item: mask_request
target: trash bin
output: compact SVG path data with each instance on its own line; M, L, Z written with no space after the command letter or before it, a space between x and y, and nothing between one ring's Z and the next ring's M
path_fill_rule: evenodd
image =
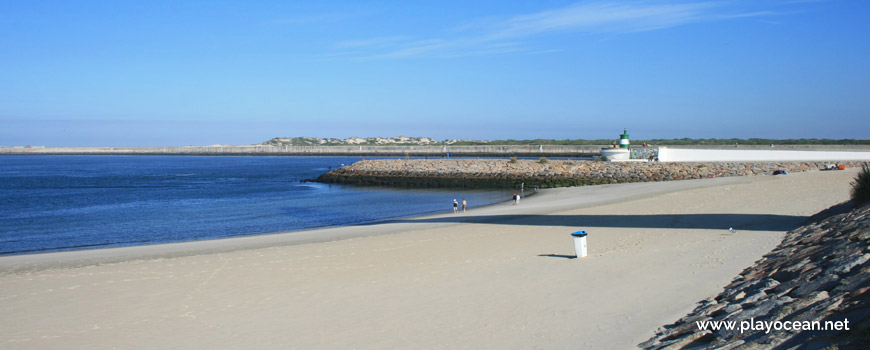
M587 256L587 244L586 240L587 232L582 230L570 234L573 236L575 252L576 257L579 258Z

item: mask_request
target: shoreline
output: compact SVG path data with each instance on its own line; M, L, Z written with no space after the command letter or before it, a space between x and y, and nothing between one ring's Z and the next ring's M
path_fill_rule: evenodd
M386 217L367 222L361 222L346 224L337 224L299 229L257 233L240 234L235 236L168 242L159 242L139 244L123 244L100 246L88 248L63 248L56 250L47 250L20 252L0 254L0 273L2 273L4 265L8 265L4 259L21 256L68 253L97 251L106 250L132 248L128 250L134 251L136 247L166 246L175 252L173 245L195 246L197 242L217 241L238 239L243 240L248 237L279 235L291 235L296 233L329 229L337 229L345 227L364 226L387 224L403 220L440 215L450 212L449 208L445 210L431 211L404 216ZM474 206L475 210L512 202L506 193L503 200L479 206ZM407 188L388 186L383 189L390 190L406 190ZM532 192L527 194L522 198L533 196L537 193ZM308 242L290 244L304 244ZM314 240L315 243L321 240ZM307 182L304 180L299 183ZM457 198L462 197L458 194Z
M341 240L397 233L409 228L403 226L393 227L394 224L462 216L462 213L454 214L448 209L441 213L432 213L346 225L335 225L288 231L271 232L210 239L120 246L88 249L79 249L0 255L0 274L9 272L8 267L17 265L25 266L27 270L48 268L70 264L76 266L121 262L131 260L169 258L257 249L274 246L285 246L332 242ZM671 183L675 185L658 187L637 186L641 183L625 184L604 184L565 188L546 188L522 196L523 200L538 197L548 197L543 199L551 199L556 196L570 196L572 191L587 188L598 197L582 206L575 206L558 201L547 205L540 205L524 212L528 214L539 214L551 210L562 210L609 204L631 198L638 199L656 195L678 188L682 190L707 187L717 185L716 180L723 183L740 183L741 177L680 180L656 183L663 184ZM514 207L509 198L503 201L473 208L468 211L490 213L497 207ZM604 192L611 190L617 185L621 190L605 196ZM452 224L476 222L472 219ZM526 209L522 203L515 207ZM631 185L644 188L634 189ZM499 210L495 213L501 213L505 210ZM340 232L345 230L354 232Z
M240 240L251 237L279 235L290 235L301 232L345 228L343 227L366 226L387 224L410 219L441 215L444 214L439 212L428 212L406 216L379 219L369 222L363 222L347 224L337 224L294 230L288 230L268 232L243 234L227 237L168 242L160 242L140 244L125 244L111 245L88 248L64 248L53 250L31 251L0 254L0 273L3 273L3 266L10 264L4 261L4 258L8 258L33 255L58 254L64 253L87 252L106 250L130 248L131 251L138 247L167 246L168 250L176 250L171 246L176 245L194 246L199 242L230 240L236 239ZM484 208L503 204L512 201L506 198L505 200L480 206L475 208ZM308 241L299 243L288 243L291 244L304 244ZM321 242L318 239L311 242ZM523 198L534 195L534 194L524 196ZM442 211L447 213L450 209ZM118 255L116 254L105 254L108 255Z
M620 184L545 190L516 206L503 204L469 210L466 214L442 214L373 225L342 227L235 239L119 249L11 257L31 260L11 262L0 257L0 284L7 293L0 301L0 319L10 326L0 329L0 341L10 348L127 348L147 344L152 347L319 348L632 348L653 335L656 329L690 312L697 302L720 292L737 274L779 244L784 234L821 210L848 199L849 183L855 176L855 169L838 172L810 172L779 176L736 177L665 182ZM574 260L570 233L579 228L589 231L589 257Z

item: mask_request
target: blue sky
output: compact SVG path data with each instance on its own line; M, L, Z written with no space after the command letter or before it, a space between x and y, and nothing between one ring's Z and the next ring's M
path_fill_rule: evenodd
M870 2L860 0L630 1L434 1L430 2L350 1L5 1L0 6L0 146L161 146L259 143L274 137L426 136L438 139L586 139L615 138L626 127L634 138L868 138L870 115Z

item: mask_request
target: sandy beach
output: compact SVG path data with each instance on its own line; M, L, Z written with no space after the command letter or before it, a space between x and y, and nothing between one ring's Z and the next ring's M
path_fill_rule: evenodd
M808 216L849 198L850 183L858 169L840 171L796 173L784 176L737 177L650 183L638 183L543 190L514 206L510 202L477 209L472 202L467 213L453 214L449 203L445 203L445 214L384 223L199 242L45 254L0 257L0 349L167 349L171 348L346 349L526 349L631 348L652 336L655 330L691 311L699 300L718 294L736 275L778 244L784 232L802 224ZM571 231L588 231L589 257L574 259Z

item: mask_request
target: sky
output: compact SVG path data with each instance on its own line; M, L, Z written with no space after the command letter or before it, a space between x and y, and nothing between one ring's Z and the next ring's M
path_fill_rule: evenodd
M32 1L4 0L0 2L0 146L168 146L260 143L275 137L376 137L405 136L481 140L508 139L615 139L627 128L633 139L690 138L869 138L870 112L870 0L565 1L203 1Z

